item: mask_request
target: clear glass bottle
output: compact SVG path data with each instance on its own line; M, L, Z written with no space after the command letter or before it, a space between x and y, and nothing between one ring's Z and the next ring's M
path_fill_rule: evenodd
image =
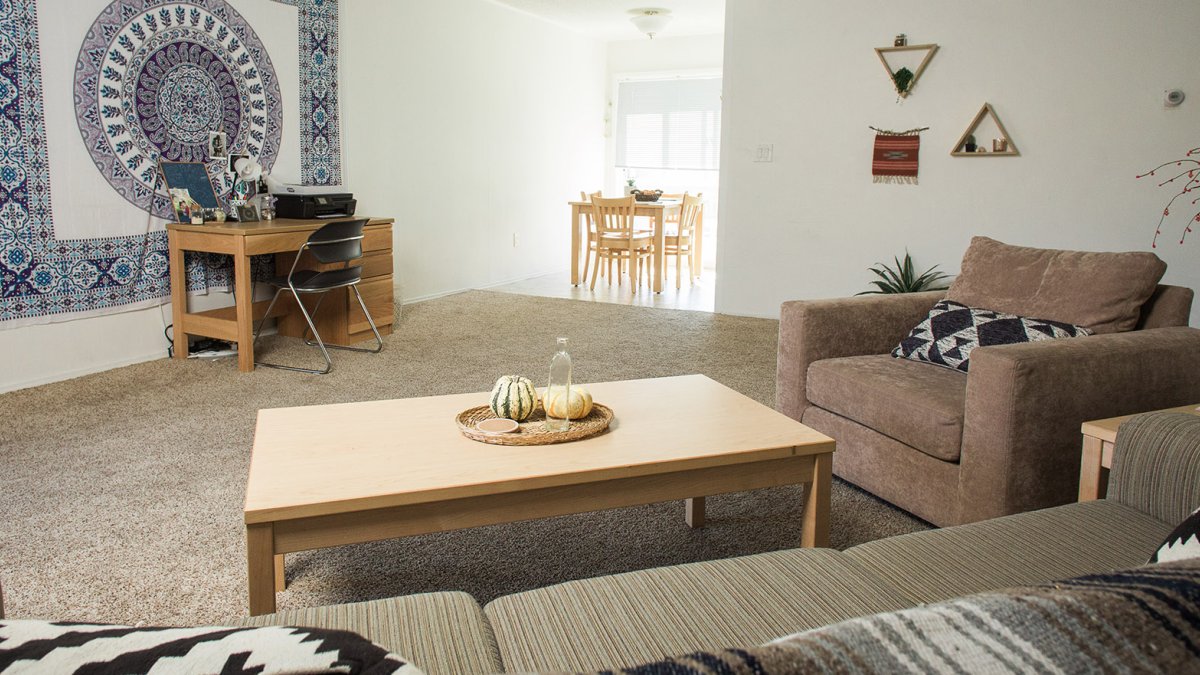
M557 340L557 350L551 361L548 385L544 396L543 405L546 409L546 417L545 428L550 431L566 431L569 427L569 416L572 373L572 360L567 350L568 338L560 336ZM560 403L554 406L557 412L564 413L564 417L552 416L546 402L553 399Z

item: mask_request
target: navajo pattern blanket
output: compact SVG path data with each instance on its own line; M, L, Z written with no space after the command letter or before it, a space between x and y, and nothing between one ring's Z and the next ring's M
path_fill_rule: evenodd
M935 604L859 618L782 638L762 647L698 653L604 673L694 675L762 675L788 673L1114 673L1118 672L1179 673L1200 671L1200 558L1112 573L1087 576L1046 585L984 593Z

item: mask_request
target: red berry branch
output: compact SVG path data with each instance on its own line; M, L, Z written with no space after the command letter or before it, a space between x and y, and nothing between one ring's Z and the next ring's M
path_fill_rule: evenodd
M1200 154L1200 147L1189 150L1184 159L1168 162L1160 165L1147 173L1135 177L1139 179L1148 176L1155 176L1158 171L1171 166L1181 169L1179 173L1159 183L1157 187L1163 187L1182 179L1187 179L1172 197L1164 208L1155 232L1151 247L1156 247L1158 237L1161 233L1162 226L1166 218L1170 216L1172 207L1178 199L1187 195L1193 191L1200 191L1200 161L1192 157ZM1192 224L1200 222L1200 211L1196 212L1187 222L1181 235L1180 243L1182 244L1188 233L1192 233ZM1200 196L1189 203L1195 207L1200 201ZM1190 165L1191 168L1184 169L1184 165Z

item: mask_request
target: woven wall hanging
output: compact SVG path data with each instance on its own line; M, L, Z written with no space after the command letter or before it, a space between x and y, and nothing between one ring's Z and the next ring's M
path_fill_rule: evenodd
M877 133L874 145L872 165L873 183L884 183L917 184L918 178L920 138L919 134L929 127L912 129L899 132L868 127Z

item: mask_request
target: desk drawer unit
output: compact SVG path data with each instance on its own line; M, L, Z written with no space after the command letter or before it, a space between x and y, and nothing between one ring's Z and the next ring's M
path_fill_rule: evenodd
M382 224L365 227L363 244L364 254L358 263L363 266L363 277L358 288L381 335L391 334L394 320L394 303L392 253L392 224ZM373 339L369 324L358 305L351 288L329 292L321 305L319 313L314 319L323 340L329 343L346 346ZM285 314L278 321L279 334L295 337L302 337L307 327L303 317L295 306L295 301L286 295L279 300ZM276 274L286 275L290 269L296 253L282 253L276 255ZM311 254L305 253L300 262L301 269L332 269L342 265L325 266L311 258ZM320 296L302 296L306 306L311 311Z

